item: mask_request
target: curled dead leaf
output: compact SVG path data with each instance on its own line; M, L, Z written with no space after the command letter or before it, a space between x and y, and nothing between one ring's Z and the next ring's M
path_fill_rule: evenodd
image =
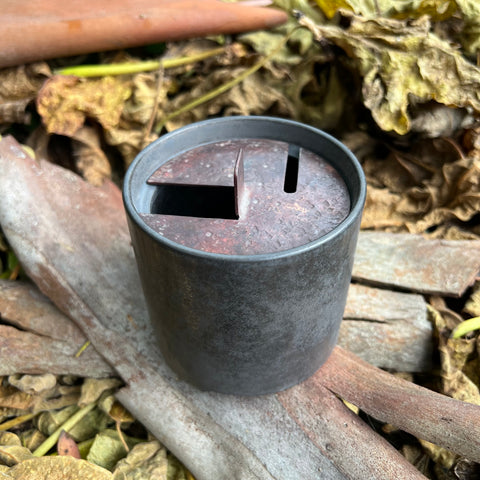
M56 386L56 379L55 375L48 373L41 375L20 375L18 374L9 376L8 380L11 385L28 394L32 394L44 392L53 388Z
M331 42L342 49L350 59L363 80L362 92L364 105L370 110L375 121L384 131L393 131L402 135L412 130L412 124L409 109L412 99L418 104L433 101L445 105L472 109L476 112L480 112L480 68L469 62L451 44L432 33L430 23L426 16L414 21L406 21L382 18L367 18L344 11L343 15L348 23L347 29L336 25L324 25L316 24L307 18L301 18L300 23L311 30L317 40Z
M0 445L0 463L8 466L12 466L22 462L33 457L31 451L27 448L22 446L16 445Z
M32 407L35 402L35 398L31 395L20 391L14 387L10 385L6 385L2 384L0 387L0 407L21 410L27 410Z
M50 78L43 86L37 96L37 109L49 133L71 136L83 125L87 117L95 120L107 129L117 126L123 109L124 103L131 93L129 81L118 77L103 77L99 79L82 79L71 76L57 76Z
M448 308L443 300L439 298L432 298L435 308L431 305L430 310L431 319L434 325L438 339L440 356L442 388L443 393L453 398L478 405L480 405L480 379L478 375L478 358L474 359L474 364L471 363L471 359L477 348L477 342L476 338L463 338L455 339L450 337L450 332L462 319Z
M394 231L406 230L412 233L424 233L442 226L460 226L471 221L480 209L480 150L474 149L463 155L460 146L451 140L435 139L425 139L418 142L407 151L398 149L390 145L386 154L382 156L373 151L367 151L362 160L362 165L367 178L367 198L362 223L362 228L387 229ZM470 228L468 233L466 238L474 238L475 228ZM437 233L447 235L445 228ZM456 238L462 238L459 232ZM448 234L453 238L453 231ZM362 146L355 147L360 151Z
M81 392L81 396L78 403L79 406L84 406L91 403L95 402L100 399L103 394L107 392L112 392L119 387L122 383L119 379L115 378L107 378L99 379L91 378L87 378L83 381Z
M141 478L144 480L167 480L167 475L168 465L166 449L156 440L151 442L145 442L137 445L128 453L127 457L119 461L113 473L113 480L133 480Z
M465 304L464 311L474 317L480 316L480 281L477 281L475 284L471 295Z
M15 434L11 432L7 431L4 431L0 432L0 445L12 445L21 446L22 444L20 438Z
M109 470L113 470L118 461L125 457L128 452L126 446L130 449L136 444L140 442L139 441L127 436L120 437L117 431L106 429L97 434L87 456L87 460L97 465L99 465Z
M73 156L77 170L87 181L93 185L98 186L102 185L105 179L110 179L112 175L112 168L103 148L102 147L99 133L94 127L83 126L76 131L72 136L73 142Z
M7 68L0 70L0 124L5 123L29 123L32 117L26 112L26 108L34 99L42 85L51 74L50 70L47 64L42 62L26 65L22 65L18 67Z
M375 0L374 2L367 0L316 0L317 3L328 18L332 18L339 9L347 9L357 14L367 17L375 17L379 16L401 18L417 18L423 15L429 15L435 20L442 20L451 17L457 10L457 4L456 0L403 0L400 2L393 2L390 0Z
M83 460L67 456L47 457L35 458L25 460L9 469L6 473L7 477L13 480L37 480L41 479L56 480L74 479L91 480L112 480L112 474L103 468Z

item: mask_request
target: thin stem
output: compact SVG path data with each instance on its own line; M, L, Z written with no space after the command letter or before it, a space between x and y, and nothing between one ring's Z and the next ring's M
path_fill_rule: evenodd
M112 75L118 75L133 74L137 73L157 70L162 67L165 68L172 68L197 62L222 53L225 51L224 46L189 56L148 61L107 64L80 65L58 69L54 73L60 75L72 75L80 77L94 77Z
M277 47L267 56L250 68L246 70L232 80L208 92L204 95L191 101L182 107L167 115L158 122L155 128L155 132L159 134L167 122L177 116L188 111L192 110L205 102L209 101L232 88L260 69L274 56L283 48L291 37L293 33L298 27L296 27L289 32L279 43Z
M0 431L5 431L20 425L30 420L36 416L38 414L28 414L20 416L0 424Z
M90 340L87 340L80 348L76 353L75 356L75 358L79 358L82 354L88 347L91 343Z
M52 448L54 447L58 440L62 431L68 432L70 430L84 417L92 410L96 407L97 403L93 402L80 409L50 435L33 453L33 455L38 457L43 456Z

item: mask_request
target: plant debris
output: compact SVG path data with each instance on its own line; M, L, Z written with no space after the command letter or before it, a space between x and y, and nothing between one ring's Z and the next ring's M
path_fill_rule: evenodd
M135 344L113 358L130 376L125 358L137 353L135 341L146 346L141 353L156 359L136 296L136 279L129 276L134 260L125 254L124 219L117 185L136 154L161 134L192 122L215 116L242 115L270 115L292 118L329 131L349 146L361 162L367 178L368 189L354 279L377 287L352 285L351 297L340 341L344 341L384 368L408 371L409 379L460 401L480 405L480 293L478 243L480 236L480 77L480 6L473 0L315 0L276 0L274 4L290 13L289 22L273 30L166 43L152 57L147 48L99 54L94 76L75 76L93 57L77 57L0 69L0 135L13 135L23 146L24 163L35 156L28 186L37 185L34 205L26 211L22 225L28 230L17 233L1 225L18 250L16 254L0 236L0 347L6 356L0 367L0 472L7 478L52 478L63 468L67 478L192 480L192 475L117 400L128 406L140 401L140 393L128 388L119 393L122 383L78 327L33 287L17 281L18 291L7 286L25 275L16 256L32 247L24 241L38 226L32 218L41 218L45 228L37 244L53 255L41 261L53 268L31 275L40 285L55 278L61 285L65 265L70 266L68 285L99 321L81 328L95 340L115 318L116 328ZM194 402L188 391L169 397L171 386L160 385L153 405L138 407L138 417L148 421L151 408L178 405L187 418L194 403L203 422L200 430L177 433L183 444L195 441L212 456L211 460L188 453L185 461L215 467L242 459L250 473L274 475L257 459L270 458L258 435L275 435L277 425L255 417L266 411L281 418L277 400L257 400L256 406L231 400L227 408L208 396ZM405 472L434 479L472 479L478 476L478 463L414 435L405 436L387 417L380 431L415 468L402 464ZM300 445L298 423L304 422L310 442L303 450L306 460L319 461L311 446L325 440L312 425L323 421L329 429L328 412L314 410L319 397L331 410L331 421L340 428L342 420L369 442L372 436L359 421L368 416L362 404L338 417L340 401L322 386L301 394L283 394L279 397L297 423L288 424L291 437ZM120 291L99 299L88 275L107 286L112 279ZM28 185L11 183L5 199L15 198L11 208L15 212ZM382 442L384 457L358 474L366 478L388 458L397 458L397 452ZM59 295L51 299L68 314L80 317L84 310ZM347 469L357 467L338 455L337 444L324 450ZM400 246L381 242L393 232L406 239ZM442 255L452 240L462 240L447 261ZM144 371L143 388L159 372ZM119 67L126 68L114 76L97 72ZM295 468L307 479L310 470L300 462ZM58 205L75 214L75 222L66 214L58 214ZM79 255L89 265L77 273ZM66 185L76 186L67 196L60 193ZM89 183L84 183L61 166L74 171ZM57 205L50 210L35 210L40 205ZM313 396L307 409L304 403L306 393ZM105 271L105 264L118 269L114 274ZM49 188L38 187L47 175ZM410 261L407 274L398 267ZM232 439L229 428L242 433ZM117 258L125 259L125 264L114 266ZM259 424L264 431L252 437ZM224 478L235 474L221 469ZM378 262L369 261L374 251ZM248 453L241 450L250 441Z
M109 479L141 478L148 480L188 480L194 477L162 446L150 437L141 425L121 406L114 399L112 395L121 384L117 378L87 379L46 375L17 375L2 380L0 395L1 408L0 423L0 471L5 478L21 479L54 478L63 471L62 479L84 478ZM31 400L36 398L69 396L68 392L59 388L75 388L77 394L74 401L70 400L57 403L71 405L56 409L44 403L42 411L38 411L39 400ZM22 422L8 425L8 419L21 411L34 413ZM28 384L30 402L25 402L24 392L17 387ZM41 391L33 391L31 384L42 385ZM4 425L9 427L9 431L3 431ZM50 383L49 387L45 386L45 379ZM18 386L13 386L10 380Z

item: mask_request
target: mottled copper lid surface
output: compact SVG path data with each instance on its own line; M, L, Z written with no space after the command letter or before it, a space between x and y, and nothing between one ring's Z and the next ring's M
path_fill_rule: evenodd
M350 211L350 197L344 181L340 175L332 166L319 156L298 146L281 141L249 138L216 142L194 148L179 155L162 164L148 179L148 184L155 185L157 190L153 199L150 212L139 213L145 223L161 235L179 244L208 252L235 255L263 254L287 250L312 242L331 231L347 217Z

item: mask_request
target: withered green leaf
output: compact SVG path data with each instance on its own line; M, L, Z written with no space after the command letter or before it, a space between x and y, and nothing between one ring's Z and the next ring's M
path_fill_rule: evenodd
M97 433L105 428L111 421L107 415L99 409L95 408L86 415L72 428L68 432L76 441L80 442L92 438ZM57 411L50 411L44 412L37 417L35 422L39 430L44 434L48 436L52 434L58 427L62 425L78 410L78 406L70 406Z
M104 430L96 435L93 443L87 456L87 460L97 465L99 465L109 470L113 470L117 462L126 456L127 452L123 443L119 436L117 431L113 430ZM124 439L130 449L139 441L125 435L124 434Z
M332 18L339 9L347 9L357 14L367 17L375 17L382 16L386 17L403 18L407 17L414 18L424 15L428 15L437 20L442 20L450 17L457 11L457 4L456 0L405 0L394 2L390 0L316 0L317 3L328 18Z
M351 58L363 81L362 91L364 104L369 108L376 123L384 130L404 134L411 130L411 118L408 110L411 105L434 101L448 106L467 107L480 112L480 69L465 59L457 49L431 32L429 22L425 16L413 22L382 18L368 19L349 13L350 26L345 29L339 26L314 24L309 18L300 19L301 23L311 29L317 39L330 41L344 50L347 56Z
M113 473L113 480L167 480L167 471L168 467L167 454L165 448L156 440L151 442L145 442L137 445L128 453L127 457L119 461Z

